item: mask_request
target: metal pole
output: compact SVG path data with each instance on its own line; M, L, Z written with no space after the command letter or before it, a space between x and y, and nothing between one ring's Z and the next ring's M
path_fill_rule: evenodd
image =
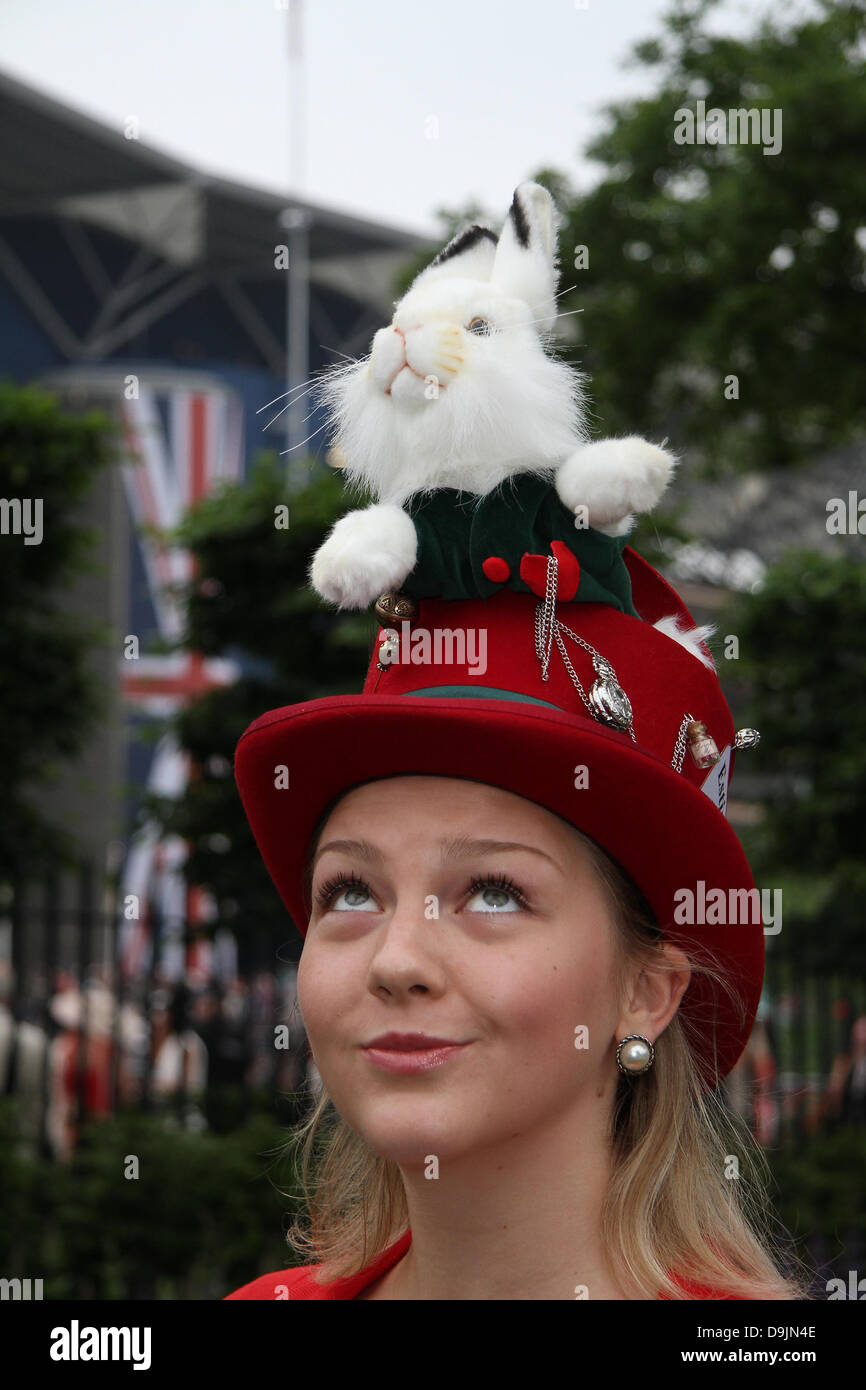
M289 231L289 254L290 266L287 278L287 298L288 372L289 390L294 391L288 413L288 442L291 452L286 456L288 463L287 476L292 483L299 486L307 474L304 463L307 449L302 442L311 434L314 427L305 417L311 409L302 388L308 379L309 363L308 348L309 326L309 213L297 207L284 215Z
M289 118L289 189L299 194L305 183L305 81L303 63L303 23L304 17L303 0L289 0L288 15L288 54L290 67L289 90L290 113Z
M77 935L77 972L81 1012L78 1034L76 1092L76 1131L79 1137L88 1115L87 1078L92 1055L96 1050L91 1047L91 1032L89 976L93 966L94 912L94 872L92 862L82 858L77 867L78 925Z
M51 1074L52 1050L51 1001L58 986L58 946L60 911L61 879L57 866L53 865L48 869L43 882L43 964L46 993L45 1024L46 1040L42 1072L40 1131L39 1143L41 1155L54 1159L48 1125L48 1112L52 1101ZM76 1048L76 1065L80 1059L80 1031Z
M288 233L289 265L286 279L286 384L290 405L286 412L287 478L292 485L298 486L305 477L303 442L313 430L305 427L304 417L309 412L302 389L308 378L309 364L308 346L309 330L309 229L311 218L304 206L292 205L280 218ZM288 180L290 197L300 198L305 184L305 82L303 59L303 0L289 0L288 16L289 98L289 159Z

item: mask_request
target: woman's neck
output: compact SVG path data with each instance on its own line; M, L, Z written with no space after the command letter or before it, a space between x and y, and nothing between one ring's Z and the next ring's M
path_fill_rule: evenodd
M490 1150L440 1162L438 1178L424 1177L430 1166L402 1167L413 1240L404 1257L363 1294L369 1298L425 1300L534 1300L621 1299L625 1297L602 1247L600 1231L601 1206L611 1173L611 1159L605 1135L573 1114L553 1132L517 1134Z

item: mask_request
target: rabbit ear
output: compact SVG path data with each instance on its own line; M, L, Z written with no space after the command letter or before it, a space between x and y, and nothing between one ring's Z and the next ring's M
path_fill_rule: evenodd
M493 231L481 225L475 224L458 233L436 256L429 266L420 272L411 285L411 289L439 278L465 277L485 281L489 280L497 250L497 237Z
M556 236L559 216L550 193L538 183L527 181L516 187L511 206L500 236L490 280L508 295L522 299L531 306L540 333L552 328L557 316L555 294L558 277Z

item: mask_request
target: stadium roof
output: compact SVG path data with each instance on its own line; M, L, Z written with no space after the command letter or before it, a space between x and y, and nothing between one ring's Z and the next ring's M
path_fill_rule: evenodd
M273 263L275 243L286 238L279 217L290 208L302 209L309 219L310 279L358 299L390 307L392 274L408 255L435 244L429 238L284 194L270 192L200 171L62 103L0 71L0 127L5 133L0 152L0 217L55 216L98 224L140 242L180 269L206 265L209 273L259 277Z

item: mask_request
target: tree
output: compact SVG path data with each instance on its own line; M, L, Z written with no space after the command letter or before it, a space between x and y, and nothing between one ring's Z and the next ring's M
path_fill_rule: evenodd
M739 673L748 696L747 722L760 729L761 743L744 755L751 770L762 770L770 776L763 821L742 835L757 883L782 887L783 928L790 953L806 968L831 968L866 976L866 942L863 931L863 903L866 896L866 867L863 850L866 815L866 704L862 701L866 682L866 564L841 554L829 558L814 552L790 550L767 572L758 593L738 597L720 630L737 633L740 645Z
M803 19L786 7L763 20L754 35L743 39L710 32L704 20L719 0L681 0L664 18L662 36L636 45L633 62L659 74L654 95L606 107L607 125L587 150L603 167L603 179L572 206L560 243L577 263L568 280L577 288L561 300L564 309L584 308L576 320L585 339L583 367L591 373L595 425L602 434L638 431L689 448L689 463L711 474L788 465L864 431L862 316L866 307L866 178L863 162L863 132L866 127L866 8L863 1L817 0L817 12ZM781 150L773 155L756 143L677 143L678 113L703 99L709 109L779 111ZM581 266L580 247L587 247L588 266Z
M103 706L101 692L88 662L92 649L109 641L109 629L63 607L60 597L78 575L95 571L90 555L96 533L75 518L75 510L91 490L100 471L116 458L114 424L103 412L65 413L54 397L38 387L4 382L0 384L0 497L4 525L0 537L0 591L3 605L0 626L0 671L3 675L0 715L0 765L3 769L4 793L0 806L0 875L27 874L43 870L46 860L73 860L75 850L67 833L50 823L30 802L27 795L38 785L50 785L60 762L79 754ZM41 504L41 534L32 528L33 543L25 542L25 501L31 505L31 524L39 514L34 504Z

